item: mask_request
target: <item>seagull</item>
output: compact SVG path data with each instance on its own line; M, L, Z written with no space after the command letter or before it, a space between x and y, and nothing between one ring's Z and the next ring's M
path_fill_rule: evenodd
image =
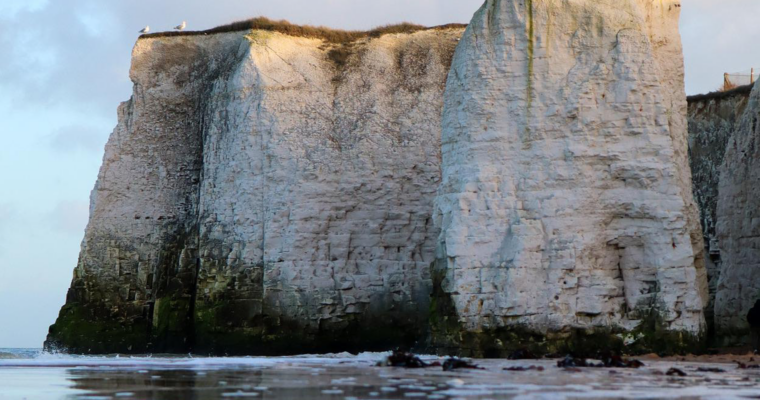
M146 34L150 32L150 28L151 27L147 26L146 27L142 29L139 33L144 34Z
M181 24L173 28L176 30L183 31L186 27L187 25L185 21L184 20Z

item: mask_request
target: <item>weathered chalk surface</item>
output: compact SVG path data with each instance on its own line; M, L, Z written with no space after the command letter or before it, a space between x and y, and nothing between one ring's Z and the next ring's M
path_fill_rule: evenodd
M516 342L547 338L562 342L590 333L633 332L660 337L655 344L683 346L686 337L702 335L705 325L703 308L707 300L707 284L702 252L703 240L692 192L687 154L686 105L683 84L683 60L678 29L680 1L622 0L560 2L548 0L518 1L488 0L475 16L456 52L448 82L443 116L442 161L443 181L436 198L435 222L441 229L435 270L436 344L476 355L501 354Z
M743 115L735 127L733 134L728 141L726 151L720 171L718 191L716 229L722 263L717 288L715 303L715 316L716 330L721 341L726 344L735 344L748 336L749 328L746 318L748 312L760 298L760 122L760 87L755 85Z
M48 346L89 353L194 350L200 352L261 354L384 349L417 341L427 323L431 287L430 270L438 230L431 221L433 202L440 179L440 120L446 76L462 27L368 38L341 45L264 31L140 39L134 48L131 77L135 84L132 99L119 107L119 123L107 145L105 158L92 197L91 216L68 299L48 338Z

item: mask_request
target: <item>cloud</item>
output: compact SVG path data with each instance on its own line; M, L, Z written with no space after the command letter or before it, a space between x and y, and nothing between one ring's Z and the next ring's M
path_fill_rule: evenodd
M82 201L59 201L56 205L52 212L50 212L48 218L53 228L63 233L70 234L83 235L86 226L88 221L89 213L89 207L87 203Z
M48 137L50 146L53 150L61 152L69 152L84 151L96 153L102 152L107 138L107 134L105 134L97 128L77 125L73 125L59 129L55 133Z

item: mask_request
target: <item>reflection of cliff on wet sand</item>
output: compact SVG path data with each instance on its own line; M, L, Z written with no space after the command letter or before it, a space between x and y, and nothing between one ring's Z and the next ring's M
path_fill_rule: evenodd
M107 395L120 393L124 396L128 393L139 394L139 398L160 399L194 399L217 398L225 393L234 393L246 391L250 391L249 397L261 392L262 370L250 370L203 371L185 370L143 370L130 372L114 370L70 370L69 375L75 389ZM259 391L252 390L258 386Z
M287 365L202 371L194 370L150 370L130 371L103 369L70 370L68 374L74 389L82 391L90 396L111 396L147 399L207 399L247 397L274 399L305 399L368 398L399 399L422 397L434 399L451 399L465 397L469 399L506 398L522 395L551 395L555 398L578 397L594 397L602 391L613 398L639 398L644 395L656 393L669 398L723 398L745 395L758 388L754 381L746 378L756 377L756 372L741 370L729 365L655 362L637 370L587 368L577 369L556 368L552 360L530 361L544 366L544 371L506 372L501 368L525 364L525 362L484 360L485 370L473 371L443 372L437 368L421 369L385 368L354 365ZM674 378L664 375L664 371L674 366L686 372L686 377ZM725 371L721 373L701 373L699 368L711 367Z
M355 356L345 353L321 356L220 358L152 356L128 356L88 357L5 350L19 358L0 360L0 400L25 398L38 400L121 398L171 400L196 400L247 397L273 400L288 399L393 399L420 398L449 400L459 398L476 399L535 398L668 398L673 399L752 398L760 392L760 369L742 368L737 364L651 360L644 360L644 365L637 369L615 368L558 368L556 359L510 360L471 360L483 369L459 369L446 372L442 366L444 359L434 356L418 356L430 368L399 368L377 366L390 353L365 353ZM682 371L682 376L665 375L672 367Z

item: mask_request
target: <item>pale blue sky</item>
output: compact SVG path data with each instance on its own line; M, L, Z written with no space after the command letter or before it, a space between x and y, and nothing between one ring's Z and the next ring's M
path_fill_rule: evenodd
M168 29L186 19L190 29L204 29L237 20L260 15L301 23L359 30L394 22L408 21L426 25L437 25L450 22L467 22L483 0L114 0L0 0L0 148L0 347L39 347L63 303L87 220L89 193L95 182L105 142L116 123L116 106L130 97L131 85L128 76L131 49L139 29L149 24L154 31ZM690 94L714 90L722 83L722 73L745 70L759 64L760 54L754 51L760 41L760 27L753 21L760 13L760 0L683 0L682 30L686 56L687 90Z

